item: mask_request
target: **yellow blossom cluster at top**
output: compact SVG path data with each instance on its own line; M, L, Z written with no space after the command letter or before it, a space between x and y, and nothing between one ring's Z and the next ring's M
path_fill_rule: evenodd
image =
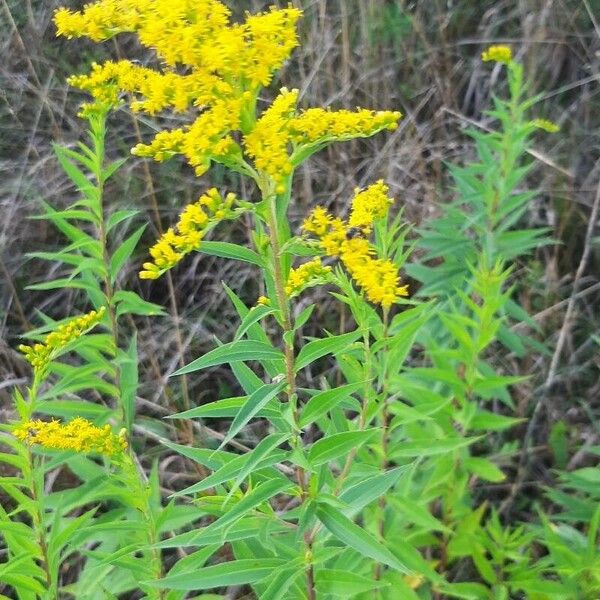
M497 62L505 64L509 64L512 59L512 51L510 47L505 45L493 45L483 51L481 57L483 62Z
M118 435L114 435L109 424L99 428L84 418L78 417L65 424L55 420L50 421L32 420L22 423L13 429L13 434L16 438L29 444L37 444L48 449L67 450L83 453L95 452L112 457L122 453L127 447L124 428Z
M294 26L302 12L296 8L275 9L248 17L244 24L230 24L230 11L220 0L101 0L86 5L81 13L63 8L56 11L54 18L58 35L69 37L88 37L97 42L106 40L122 32L135 32L144 46L154 49L163 63L170 67L184 65L210 73L216 73L232 83L246 83L252 86L268 85L273 72L281 66L298 42Z
M37 343L31 346L27 345L20 345L19 350L24 354L26 359L33 366L34 371L42 373L53 359L57 357L64 348L71 342L75 340L99 323L104 315L106 308L102 307L97 311L93 310L88 313L70 320L57 327L57 329L48 334L41 343Z
M287 295L290 297L297 295L307 288L324 282L331 271L331 267L323 265L320 258L316 258L301 265L297 268L291 270L288 276L285 290Z
M244 23L231 23L229 9L219 0L100 0L85 6L81 12L59 9L55 14L57 34L69 37L86 36L96 41L103 41L123 32L135 32L142 44L155 50L162 64L161 70L148 68L127 60L94 64L89 74L70 77L69 83L92 94L95 103L84 105L83 113L98 106L109 108L119 105L124 94L129 94L132 110L153 114L166 109L182 112L194 106L201 112L189 126L159 132L150 143L137 145L132 152L137 155L163 161L181 153L201 176L214 161L247 173L242 146L259 173L264 173L274 180L276 191L281 194L285 189L283 182L293 169L295 157L305 157L330 142L370 136L384 129L394 129L401 114L393 111L308 109L297 111L298 91L284 88L274 102L256 119L256 103L260 88L269 85L275 71L281 67L298 43L296 27L301 11L291 6L246 16ZM243 133L243 146L237 144L236 131Z
M211 188L194 203L187 206L180 215L176 227L168 229L150 249L150 254L153 261L144 263L143 270L139 273L140 279L157 279L160 275L180 262L184 256L199 248L204 235L209 226L232 216L236 199L235 194L230 193L223 197L216 188Z
M338 217L334 217L323 207L316 207L303 224L303 230L316 236L319 240L321 248L327 255L338 257L355 282L362 290L369 301L388 308L401 297L408 295L408 285L401 286L397 267L391 260L376 257L375 252L368 239L362 236L352 237L349 232L357 226L363 234L367 234L371 229L374 219L385 217L390 203L386 195L388 190L384 183L380 181L365 190L356 190L352 205L350 220L346 222ZM350 223L354 214L356 225Z

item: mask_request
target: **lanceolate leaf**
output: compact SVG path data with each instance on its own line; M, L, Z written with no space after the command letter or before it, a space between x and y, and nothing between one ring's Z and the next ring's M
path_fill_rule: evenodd
M211 351L182 368L174 372L172 376L182 375L220 364L254 360L265 360L284 359L283 353L266 343L249 340L237 340L223 345Z
M229 258L251 263L264 268L264 262L260 255L246 247L226 242L208 241L203 241L200 246L200 251L207 254L224 258Z
M376 561L387 565L403 573L410 573L409 569L401 562L379 541L369 533L360 527L332 506L324 504L320 504L317 508L317 515L319 519L332 534L341 541L361 554L371 558Z
M452 451L469 445L481 439L481 435L480 437L462 438L430 439L414 440L410 442L406 442L398 443L396 447L391 454L392 459L417 456L428 456L447 453Z
M325 414L343 400L353 393L363 388L365 384L364 382L357 382L321 392L312 397L303 408L299 423L300 427L304 427L311 423Z
M341 501L347 504L356 511L361 510L371 502L383 496L392 486L396 484L403 474L410 470L411 465L405 465L390 470L384 473L377 474L362 480L358 483L349 487L342 492L339 497Z
M233 585L241 585L254 583L263 579L276 569L280 568L287 562L282 559L243 559L234 561L226 562L195 570L191 573L169 576L157 581L146 582L147 586L164 589L187 590L189 591L209 589Z
M347 454L350 450L358 448L370 439L379 429L370 429L363 431L358 431L344 432L328 436L314 443L310 449L308 455L308 460L311 466L315 467L340 457Z
M279 392L286 386L286 381L282 381L277 383L264 385L249 396L247 401L236 416L227 434L221 443L220 448L227 444L232 438L236 436L247 423L251 419L265 406L276 397Z
M305 345L301 350L298 355L295 366L296 370L300 370L323 356L330 354L336 354L349 347L362 333L358 330L353 332L312 341Z

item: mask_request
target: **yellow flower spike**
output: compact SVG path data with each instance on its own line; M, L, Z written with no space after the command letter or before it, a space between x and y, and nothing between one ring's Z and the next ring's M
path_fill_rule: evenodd
M531 121L531 125L535 127L543 130L549 133L556 133L560 131L560 127L555 123L546 119L538 118Z
M36 372L43 372L52 360L70 343L78 338L89 330L97 325L102 319L106 310L104 306L97 310L93 310L88 313L72 319L69 321L60 325L53 331L47 335L41 343L36 343L32 346L24 345L19 345L19 350L24 354L26 359L32 366Z
M377 111L365 109L357 109L357 111L342 110L336 111L320 108L311 108L303 111L290 122L291 139L298 145L307 145L326 140L347 140L359 137L368 137L386 129L392 130L397 127L397 123L403 115L397 111Z
M143 268L139 273L140 279L157 279L167 270L178 264L187 254L200 249L202 240L208 227L213 224L230 217L233 213L233 209L236 199L235 194L229 193L223 198L216 188L211 188L194 203L186 206L180 215L175 227L169 228L149 250L152 261L143 263Z
M381 180L361 191L358 187L355 191L355 195L352 201L352 206L348 223L350 227L362 229L364 233L369 233L375 220L385 217L391 204L393 203L393 199L387 196L389 188L382 180Z
M80 416L67 423L62 423L56 420L49 421L31 420L23 423L14 428L12 433L18 439L31 445L36 444L48 449L67 450L83 453L95 452L113 457L124 452L127 447L126 431L122 429L117 436L112 431L109 425L98 427Z
M492 45L482 52L481 59L485 62L496 62L505 64L509 64L512 59L512 51L510 47L505 45Z
M265 110L250 133L244 137L244 145L249 156L254 159L256 168L269 174L278 184L277 193L284 193L285 187L281 183L286 176L292 171L288 151L290 140L288 125L293 117L295 111L299 93L297 89L290 90L282 88L270 107Z
M297 268L290 271L285 289L287 296L294 296L299 294L306 288L323 282L331 271L331 267L323 265L320 258L316 258L301 265Z

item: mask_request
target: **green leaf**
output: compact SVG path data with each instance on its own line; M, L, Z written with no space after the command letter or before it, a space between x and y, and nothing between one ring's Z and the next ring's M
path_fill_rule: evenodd
M146 228L145 224L140 227L126 239L112 255L110 261L110 273L111 283L115 281L121 269L133 252L138 243L140 238Z
M336 354L349 347L354 341L360 337L361 333L358 329L356 331L336 336L311 341L302 348L299 353L295 365L296 371L298 371L320 358L329 354Z
M373 501L383 496L411 467L411 465L404 465L385 472L368 477L344 490L338 498L358 512Z
M208 531L220 530L236 522L253 509L262 504L274 496L287 490L293 486L292 482L284 478L275 478L267 481L256 486L234 505L222 516L208 527Z
M248 401L248 396L241 396L220 400L201 406L168 416L167 418L174 419L185 419L201 417L228 418L234 418ZM270 402L263 406L255 416L265 417L270 419L282 416L278 402ZM261 386L264 385L261 380Z
M144 300L135 292L127 290L118 290L113 297L113 302L117 307L116 314L117 318L125 314L132 314L148 316L166 315L162 306Z
M345 544L352 548L360 554L368 557L376 561L387 565L401 572L406 574L410 573L409 569L402 563L379 541L369 533L358 526L336 509L331 506L324 504L317 505L317 516L322 523L333 535Z
M243 481L255 470L262 467L264 463L264 459L268 459L274 455L270 454L282 443L290 437L286 434L271 434L259 442L255 448L246 457L247 459L243 467L238 474L227 496L228 499L235 493ZM269 465L274 464L271 460L267 460ZM280 462L279 458L276 462Z
M262 559L244 559L226 562L195 570L190 573L167 576L161 580L144 582L147 586L163 589L186 590L201 590L236 585L241 585L254 583L263 579L276 569L281 568L286 562L282 559Z
M389 586L388 582L379 581L362 576L349 571L326 569L318 569L316 575L316 587L318 594L328 594L345 598L349 598L358 594L367 592Z
M56 144L53 144L53 148L62 168L76 186L78 190L87 195L90 190L95 188L94 187L86 175L67 158L68 154L73 159L73 154L77 154L70 150ZM79 155L77 159L80 160L86 158Z
M251 326L275 311L276 310L268 306L256 306L251 308L242 321L235 335L235 339L237 340L241 339Z
M224 258L233 259L254 264L264 269L265 264L261 256L252 250L246 247L227 242L207 241L202 241L198 251L207 254Z
M375 435L379 430L374 428L369 430L344 432L327 436L319 440L312 445L308 453L308 460L311 466L315 467L336 459L343 455L347 455L352 449L357 449Z
M469 423L470 429L475 430L486 430L499 431L510 428L524 421L526 419L511 417L507 416L480 409L479 409Z
M311 398L304 407L299 422L300 427L305 427L325 414L343 400L348 397L353 393L364 387L365 382L358 382L345 385L334 389L328 390L318 393Z
M119 210L111 214L107 220L106 225L107 233L111 231L115 226L124 221L138 214L140 212L137 210L133 210Z
M209 352L182 368L173 373L173 376L186 374L210 367L226 363L254 360L263 360L284 359L283 353L266 343L249 340L238 340L223 345Z
M425 439L399 443L398 447L393 450L390 457L394 460L400 458L418 456L422 457L448 453L460 448L467 446L481 439L482 435L477 437L465 438L431 439Z
M467 470L485 480L496 483L504 480L506 476L495 464L486 458L476 457L469 457L465 459L464 463Z
M449 529L440 521L431 515L428 509L420 505L413 499L409 499L398 495L394 495L389 498L390 505L399 513L406 516L408 521L413 523L418 526L423 528L427 531L436 531L449 532Z
M288 384L285 380L274 384L266 384L251 394L248 399L234 419L228 432L219 447L220 449L239 433L244 426L266 405Z
M222 466L212 474L204 478L200 481L180 491L175 492L171 495L174 497L185 495L189 495L209 489L232 479L241 472L252 455L252 453L247 454L238 455L230 461ZM267 458L260 456L255 464L256 468L264 468L272 465L285 459L286 451L280 451Z

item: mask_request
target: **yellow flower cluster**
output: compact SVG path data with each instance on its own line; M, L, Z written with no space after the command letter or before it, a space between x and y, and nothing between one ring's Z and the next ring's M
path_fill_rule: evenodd
M316 258L301 265L297 268L290 271L287 281L285 290L287 295L291 297L297 295L307 288L324 282L331 271L331 267L323 265L320 258Z
M35 372L43 372L52 360L71 342L75 340L99 323L104 315L106 308L102 307L97 311L93 310L88 313L70 320L68 322L61 325L55 330L48 334L41 343L37 343L31 346L25 345L20 345L19 350L24 354L26 359L33 367Z
M249 156L253 158L257 168L269 174L280 186L282 180L291 172L292 168L288 153L289 137L289 123L295 113L299 93L297 89L290 90L282 88L270 107L265 110L251 132L244 137L244 146ZM283 189L279 188L276 192L283 193Z
M127 447L124 428L118 435L114 435L109 424L99 428L84 418L78 417L65 424L55 420L49 421L33 420L22 423L13 430L13 434L16 438L29 444L37 444L49 449L68 450L83 453L95 452L112 457L122 453Z
M374 221L386 216L393 199L387 196L389 189L382 179L364 190L356 187L348 223L349 226L361 229L365 234L371 231Z
M167 270L173 267L181 261L184 256L195 250L199 249L203 237L208 227L217 222L232 216L233 212L233 206L236 200L235 194L229 193L223 198L216 188L211 188L194 203L187 206L181 214L175 227L168 230L150 249L150 255L154 261L143 263L143 269L139 274L140 279L157 279Z
M505 45L493 45L488 48L482 53L481 57L483 62L497 62L505 64L509 64L512 59L512 51L510 47Z
M292 156L290 152L296 149L301 153L304 148L318 146L329 142L347 140L359 137L368 137L385 129L394 129L402 114L395 111L376 111L361 109L354 111L342 110L336 111L317 108L313 108L296 113L296 106L298 99L298 90L290 90L282 88L280 93L269 108L265 110L253 130L244 137L244 144L248 155L253 158L256 168L265 172L273 178L278 186L277 193L283 193L284 189L282 182L292 170Z
M89 74L72 76L68 80L69 84L91 94L96 103L112 108L120 105L122 92L130 93L133 97L131 107L133 111L142 111L152 115L171 106L177 112L184 112L191 104L204 105L211 101L215 93L226 93L230 91L230 86L211 73L195 71L187 75L180 75L171 71L163 73L133 63L127 60L115 61L107 61L102 64L93 63Z
M378 258L373 258L374 252L367 239L362 238L354 238L342 243L340 258L345 267L357 284L364 292L368 300L376 304L380 304L385 308L389 308L400 297L408 295L408 286L400 286L400 279L397 268L391 260Z
M244 96L237 98L227 98L216 100L212 106L201 114L189 127L159 132L150 144L138 144L132 150L133 154L142 157L151 157L159 162L166 160L179 153L184 154L199 176L206 172L210 166L211 160L215 159L223 162L234 161L236 156L241 156L241 150L229 133L239 128L241 112Z
M549 120L541 118L537 118L530 122L535 127L543 130L549 133L556 133L560 131L560 127L555 123Z
M374 219L385 217L391 201L386 195L388 190L382 180L362 192L358 189L354 198L348 223L337 217L333 217L324 207L316 207L303 224L303 230L307 233L312 233L318 238L321 248L327 255L338 257L348 272L370 301L388 308L401 297L408 295L408 286L401 286L397 266L389 259L376 258L374 250L365 236L351 237L349 232L354 228L359 228L363 234L369 233ZM351 223L354 215L355 224Z
M219 0L101 0L87 5L81 13L62 8L54 14L57 34L71 38L85 36L95 41L103 41L123 32L136 32L142 44L154 49L164 64L172 68L181 64L206 73L218 73L223 80L252 89L269 84L274 71L281 67L298 43L296 25L302 11L291 7L271 10L250 16L241 24L230 24L230 10Z
M369 137L385 129L392 130L396 128L398 120L403 116L399 111L376 111L360 108L355 111L343 110L332 110L320 108L310 108L301 112L290 124L291 139L298 145L306 145L333 140L347 140L359 137Z

